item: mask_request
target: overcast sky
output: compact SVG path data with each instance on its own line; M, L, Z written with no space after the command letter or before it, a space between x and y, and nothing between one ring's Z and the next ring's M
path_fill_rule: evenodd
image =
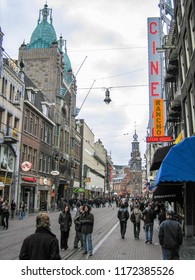
M77 107L81 108L78 118L83 118L95 136L95 141L101 139L104 146L112 157L114 164L128 165L130 158L133 136L136 126L142 159L145 151L145 140L148 121L148 60L147 37L147 17L159 17L160 12L158 6L159 0L51 0L47 0L48 7L52 8L53 24L58 38L62 35L67 42L67 50L72 66L73 71L76 75L78 91L77 96ZM45 0L0 0L0 25L4 34L3 47L13 60L18 58L18 50L23 41L28 44L32 33L36 27L40 9L44 8ZM108 106L103 102L106 88L110 88L110 96L112 101Z

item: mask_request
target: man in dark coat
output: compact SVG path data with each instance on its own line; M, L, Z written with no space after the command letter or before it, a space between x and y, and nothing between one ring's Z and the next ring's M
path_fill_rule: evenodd
M83 254L87 254L87 252L89 252L89 256L92 256L93 252L92 241L92 235L94 223L94 215L90 212L91 208L89 205L85 204L84 206L83 204L83 212L80 219L81 227L81 231L83 239L84 250Z
M126 206L128 206L124 203L122 203L118 211L117 216L120 222L120 227L121 237L124 239L126 231L127 225L127 221L129 218L129 212Z
M20 260L60 260L61 258L60 254L59 253L59 244L58 240L55 235L51 232L50 227L50 220L48 214L44 212L40 212L42 213L39 213L36 219L36 226L37 228L34 234L32 234L26 238L23 242L20 252L19 257Z
M182 228L179 222L175 220L174 219L174 214L173 212L169 210L166 214L166 220L164 221L160 224L159 233L159 242L162 248L163 258L165 260L179 260L179 253L180 247L182 244L183 239Z
M152 204L150 203L149 202L148 207L145 208L142 214L143 214L145 225L145 231L146 239L145 243L149 243L152 244L153 232L154 219L156 218L156 214L153 208L152 209Z

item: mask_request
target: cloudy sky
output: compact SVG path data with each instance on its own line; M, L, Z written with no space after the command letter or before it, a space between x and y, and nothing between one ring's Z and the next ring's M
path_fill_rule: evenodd
M78 91L77 96L77 107L81 109L78 118L83 118L95 136L95 140L101 139L104 146L112 157L114 164L127 165L130 158L131 146L134 132L136 127L142 158L145 151L145 140L148 121L148 60L147 37L147 17L159 17L160 12L158 6L159 0L52 0L48 0L47 4L52 10L54 27L58 38L62 35L67 42L67 50L72 66L73 71L76 75ZM29 43L31 35L37 24L40 9L44 8L45 0L0 0L0 25L4 35L3 47L13 60L18 58L18 50L23 41ZM111 103L107 106L104 102L106 87L110 90Z

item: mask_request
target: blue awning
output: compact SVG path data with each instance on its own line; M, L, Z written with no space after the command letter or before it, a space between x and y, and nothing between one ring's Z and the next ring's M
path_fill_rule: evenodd
M162 162L162 163L157 173L156 178L154 185L157 186L165 182L195 182L195 136L191 136L193 137L186 138L171 148Z

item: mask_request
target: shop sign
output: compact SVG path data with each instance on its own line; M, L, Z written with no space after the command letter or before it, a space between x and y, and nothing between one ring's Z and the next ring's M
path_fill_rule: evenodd
M24 161L21 165L21 169L26 172L30 170L32 167L32 163L28 162L29 161Z
M163 103L163 99L161 98L156 98L152 101L154 101L154 131L153 136L164 136L164 120Z
M168 142L173 141L173 138L170 136L150 136L152 137L148 136L150 137L146 137L146 141L147 143L158 142Z
M22 177L22 180L29 182L36 182L36 178L32 177Z
M51 175L55 176L59 175L59 171L51 171Z
M46 185L47 185L48 182L47 178L44 178L43 182L45 186Z

